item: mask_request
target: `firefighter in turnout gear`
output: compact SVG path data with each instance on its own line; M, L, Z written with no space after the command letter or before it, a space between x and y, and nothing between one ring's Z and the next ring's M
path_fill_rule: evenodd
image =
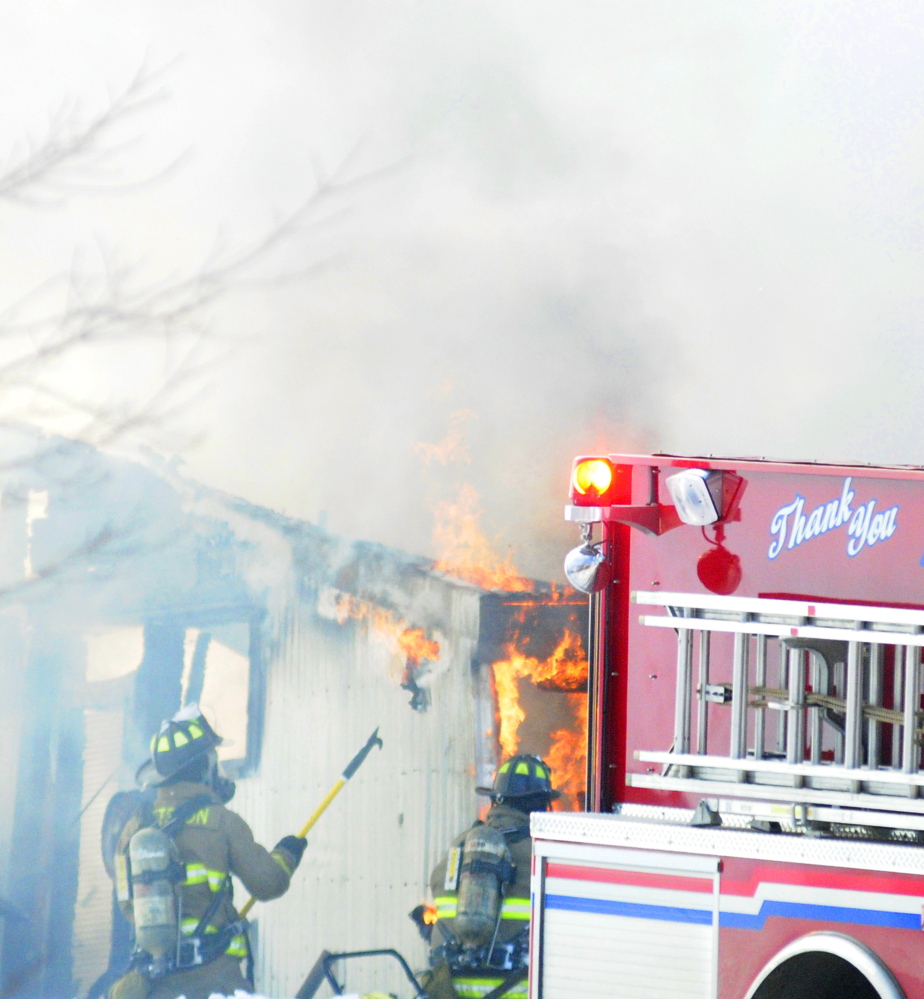
M478 788L479 793L490 795L493 804L486 816L454 840L445 858L435 867L429 882L437 917L433 926L424 926L422 915L417 922L431 946L431 969L422 983L431 999L482 999L492 993L505 999L526 999L530 908L531 840L529 833L529 812L546 810L561 795L551 787L551 769L537 756L517 755L501 764L491 788Z
M240 921L232 899L231 875L235 874L257 900L269 900L284 894L305 850L306 839L285 836L271 852L256 843L247 823L224 805L233 796L234 784L219 774L215 747L222 742L194 704L163 724L152 742L151 759L138 770L139 785L158 787L153 806L136 814L127 824L118 841L115 859L116 894L122 911L133 924L135 942L131 970L112 986L108 999L206 999L214 993L232 996L235 990L252 991L249 967L242 973L242 962L250 963L246 925Z

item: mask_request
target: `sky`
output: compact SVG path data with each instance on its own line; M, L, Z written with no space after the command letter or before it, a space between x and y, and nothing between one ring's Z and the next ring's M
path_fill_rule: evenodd
M201 370L177 411L137 428L121 446L178 453L190 477L342 533L433 555L434 511L476 490L484 533L528 575L561 579L560 560L577 533L560 520L572 455L605 449L924 464L921 393L924 130L924 9L911 2L672 0L530 0L266 0L10 3L0 13L0 164L12 165L58 121L78 124L101 112L140 72L159 73L148 90L158 98L118 125L101 158L64 173L37 203L0 201L0 312L29 295L27 312L95 293L122 275L142 288L184 279L252 248L294 215L296 220L253 265L231 273L205 317L208 338L195 357ZM184 344L150 337L76 353L47 373L60 393L125 406L168 382ZM0 382L0 414L71 426L26 390ZM22 349L22 339L7 337L0 351Z

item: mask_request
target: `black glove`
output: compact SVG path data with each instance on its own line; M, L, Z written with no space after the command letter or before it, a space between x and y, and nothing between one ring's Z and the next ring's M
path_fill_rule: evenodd
M428 922L425 917L428 906L421 904L416 907L408 914L410 919L414 922L421 936L428 945L431 941L433 929L433 924Z
M297 837L293 835L287 835L280 840L273 849L283 849L292 855L295 860L296 868L300 862L307 845L307 837Z

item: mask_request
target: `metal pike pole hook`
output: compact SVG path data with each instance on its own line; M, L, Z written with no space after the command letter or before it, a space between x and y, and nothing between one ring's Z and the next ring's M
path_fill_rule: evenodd
M339 792L358 770L374 747L383 748L383 742L379 736L377 726L365 744L346 767L341 776L315 810L304 826L297 834L298 839L306 836ZM239 919L245 918L257 900L252 896L239 912Z

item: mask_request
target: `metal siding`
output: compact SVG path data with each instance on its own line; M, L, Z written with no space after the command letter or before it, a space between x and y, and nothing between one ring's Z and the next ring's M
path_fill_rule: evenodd
M341 625L318 616L310 594L278 594L281 612L272 616L267 637L265 724L260 772L240 781L233 807L250 823L258 840L271 847L282 835L297 831L377 725L385 748L372 754L312 832L305 857L286 897L256 908L257 931L256 980L264 994L294 995L320 951L396 947L416 969L426 967L426 948L406 914L426 897L429 873L451 839L475 818L472 665L478 635L479 591L430 578L418 582L413 607L404 613L410 625L418 625L423 614L431 628L442 632L439 671L431 686L432 704L424 714L410 709L409 693L400 687L400 667L361 622L349 621ZM406 993L408 983L388 965L346 973L347 990L376 988Z
M109 959L112 912L112 888L102 860L100 837L103 816L109 799L118 785L112 782L113 773L119 765L123 732L123 713L121 709L106 710L86 709L84 713L85 735L83 799L80 832L78 888L73 931L73 978L81 995L105 969Z
M22 738L23 684L25 673L26 650L28 643L27 617L23 607L6 608L0 614L0 681L4 695L0 703L0 755L4 762L0 775L0 863L0 897L8 898L12 849L13 821L19 766L20 747ZM6 920L0 920L0 943ZM3 540L0 534L0 546Z

